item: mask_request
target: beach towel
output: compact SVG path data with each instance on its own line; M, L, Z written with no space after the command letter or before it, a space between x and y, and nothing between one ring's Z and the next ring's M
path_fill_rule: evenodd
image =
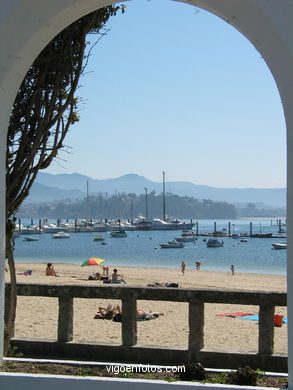
M156 319L156 317L152 316L147 316L143 318L138 318L137 321L147 321Z
M215 316L226 317L235 318L239 318L244 320L257 321L259 320L259 316L258 314L239 312L235 312L233 313L226 313L218 314ZM287 324L288 323L288 319L285 317L283 317L283 324Z
M218 314L215 316L227 317L236 318L236 317L251 316L255 314L253 313L237 312L233 312L235 313L226 313Z
M116 322L122 322L122 313L116 313L114 317L113 316L113 321ZM149 316L148 314L148 316L137 319L137 321L147 321L157 318L154 316Z
M236 318L240 318L244 320L258 321L259 319L259 315L257 314L253 315L245 316L240 316ZM288 321L287 317L283 317L283 324L287 324L288 322Z
M19 273L17 273L17 275L21 275L30 276L32 274L32 270L26 270L26 271Z
M240 318L245 320L258 321L259 319L259 315L257 314L251 314L253 315L240 316L236 316L236 318Z

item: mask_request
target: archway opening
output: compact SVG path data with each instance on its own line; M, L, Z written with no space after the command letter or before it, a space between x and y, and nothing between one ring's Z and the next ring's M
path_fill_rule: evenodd
M191 111L187 110L185 111L189 111L189 112ZM173 136L174 134L175 133L172 134ZM245 141L244 139L243 143ZM175 135L176 135L177 134L175 134ZM230 160L229 159L229 161L230 161Z

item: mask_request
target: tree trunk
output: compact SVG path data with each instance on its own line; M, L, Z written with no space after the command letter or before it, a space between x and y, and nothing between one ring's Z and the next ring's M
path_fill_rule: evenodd
M8 299L9 303L8 304L8 310L7 314L5 318L5 326L4 347L3 355L7 357L8 353L11 339L14 335L14 326L16 313L17 297L16 274L13 251L12 240L9 234L7 234L6 239L6 256L7 256L10 275L10 294L4 299Z

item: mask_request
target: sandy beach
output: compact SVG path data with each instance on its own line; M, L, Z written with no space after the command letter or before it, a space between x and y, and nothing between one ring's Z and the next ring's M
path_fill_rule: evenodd
M179 283L180 287L193 288L203 288L268 291L286 291L286 277L277 275L237 273L233 276L228 272L186 270L183 276L179 269L155 268L117 267L119 273L123 274L128 285L135 286L146 286L150 283L163 281ZM216 316L220 313L247 312L258 314L258 307L252 306L216 304L205 304L205 349L243 351L257 351L258 339L258 322L226 317ZM168 346L186 348L188 343L188 303L163 302L138 301L138 309L161 311L165 314L155 320L138 322L138 344ZM57 326L58 304L57 299L53 298L29 297L18 297L18 301L15 334L15 338L57 339ZM106 306L110 301L96 299L74 299L74 340L84 342L121 343L121 323L116 323L110 320L94 319L98 306ZM86 279L93 272L101 272L102 266L82 267L78 265L64 264L53 264L60 277L45 276L46 263L17 263L17 273L21 273L27 270L32 270L32 276L17 275L18 282L54 284L100 285L101 281L91 281ZM287 324L280 327L275 327L275 353L287 353ZM286 307L276 307L276 313L286 316L287 312ZM116 300L111 303L122 303ZM110 273L114 267L110 267Z

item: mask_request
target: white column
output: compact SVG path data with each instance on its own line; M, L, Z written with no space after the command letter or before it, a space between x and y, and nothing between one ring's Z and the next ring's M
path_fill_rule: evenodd
M6 146L6 134L4 131L0 132L0 222L1 220L0 227L0 365L3 358L3 345L4 323L4 302L5 280L5 230L6 226L5 221L5 187L6 189L5 180L5 168ZM7 122L8 115L5 115L5 110L2 109L0 115L0 128L7 128Z
M288 361L289 385L289 388L293 388L293 109L293 90L289 98L287 98L286 103L288 110L286 117L287 129L287 225L287 266L287 291L288 296L287 300L288 310Z

